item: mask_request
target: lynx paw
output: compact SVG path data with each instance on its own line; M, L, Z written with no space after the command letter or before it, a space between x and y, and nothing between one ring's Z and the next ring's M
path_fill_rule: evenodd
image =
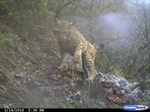
M62 64L56 69L63 71L67 70L67 65L66 64Z

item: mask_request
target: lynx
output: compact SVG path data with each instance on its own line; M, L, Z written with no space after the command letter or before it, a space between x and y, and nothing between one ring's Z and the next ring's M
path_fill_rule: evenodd
M56 22L56 26L54 28L54 35L56 36L60 50L60 53L62 62L58 68L59 69L63 70L67 68L66 61L66 57L67 53L68 53L74 57L73 61L75 69L76 68L78 68L82 66L83 69L86 74L87 76L88 74L88 79L86 80L91 80L93 82L96 76L95 65L95 61L96 49L94 45L88 42L80 32L72 25L67 21L63 20L57 20Z

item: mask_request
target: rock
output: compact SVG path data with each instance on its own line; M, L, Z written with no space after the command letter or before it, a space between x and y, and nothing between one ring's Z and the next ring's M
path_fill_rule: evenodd
M110 100L111 100L116 103L116 102L119 103L123 103L136 104L140 104L142 102L143 94L139 87L138 88L139 84L140 83L135 82L133 83L129 83L125 78L121 78L114 75L106 74L99 73L98 76L99 82L101 86L106 93L111 93L109 96L109 94L105 96Z
M23 71L24 72L21 72L15 75L15 78L18 79L23 78L27 76L27 72Z

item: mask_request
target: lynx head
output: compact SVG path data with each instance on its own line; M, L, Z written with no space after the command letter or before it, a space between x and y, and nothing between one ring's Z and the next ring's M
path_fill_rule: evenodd
M68 38L66 37L69 37L71 33L71 27L72 27L70 23L67 21L61 20L57 20L56 19L55 24L54 30L53 30L56 37L58 39L64 40Z

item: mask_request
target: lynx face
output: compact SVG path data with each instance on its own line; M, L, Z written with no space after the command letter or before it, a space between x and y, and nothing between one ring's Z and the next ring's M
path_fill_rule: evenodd
M58 39L59 37L60 40L64 40L68 38L66 37L69 37L71 33L71 26L69 22L65 21L60 21L62 22L58 21L57 22L57 23L54 29L54 33Z
M62 20L58 21L58 19L56 25L54 28L54 33L57 39L59 45L61 58L62 59L62 63L61 64L58 68L62 70L63 70L67 69L66 60L66 54L68 53L74 57L74 66L75 68L79 68L82 67L84 71L88 76L88 80L89 80L93 81L96 75L95 67L95 63L96 48L83 37L83 36L74 26L70 25L70 23L66 21Z

